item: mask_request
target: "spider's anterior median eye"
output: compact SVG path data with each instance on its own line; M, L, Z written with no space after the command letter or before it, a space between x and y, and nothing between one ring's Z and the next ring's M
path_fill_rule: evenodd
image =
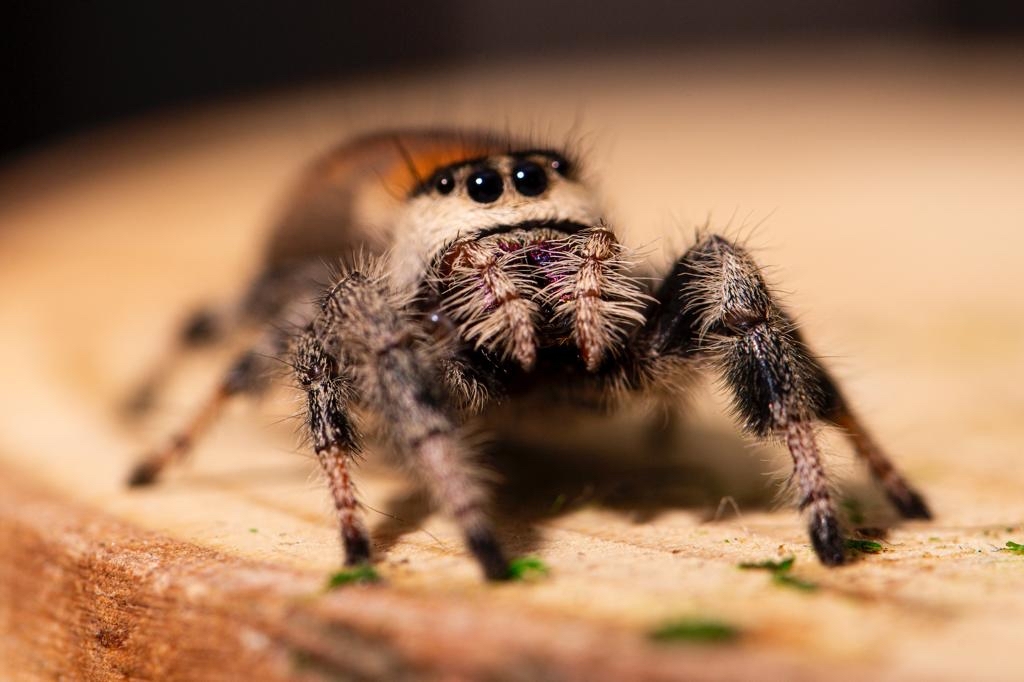
M455 186L455 181L453 175L449 172L445 171L437 175L434 181L434 187L438 193L445 195L450 194L453 190Z
M546 190L548 183L547 176L543 168L533 162L525 161L516 165L512 170L512 176L515 188L520 194L531 197L540 195Z
M473 173L467 178L467 190L470 197L475 201L481 203L490 203L496 201L502 194L504 187L502 176L496 170L484 168Z

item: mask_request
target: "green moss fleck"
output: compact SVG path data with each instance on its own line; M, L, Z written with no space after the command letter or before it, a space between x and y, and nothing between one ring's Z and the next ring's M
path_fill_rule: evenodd
M259 532L260 531L256 528L249 528L249 532L254 534Z
M759 562L743 562L738 565L739 568L745 570L767 570L773 573L784 573L789 571L792 567L796 558L791 556L779 561L767 560Z
M1006 549L1011 552L1015 554L1024 555L1024 545L1011 541L1006 541Z
M649 637L655 641L666 642L675 642L679 641L692 642L728 642L736 640L740 634L739 630L734 626L713 620L685 618L666 623L650 632Z
M819 587L816 583L804 580L796 577L787 572L776 572L772 574L772 582L779 585L796 589L803 591L810 592L816 591Z
M514 559L509 562L508 573L510 580L526 581L536 579L547 575L551 572L549 568L543 561L536 557L527 556Z
M790 556L779 561L768 560L759 562L747 562L739 564L739 568L745 569L768 570L771 574L772 583L805 591L813 591L818 589L818 585L814 583L793 576L790 572L795 562L795 557Z
M849 539L844 543L847 549L863 553L874 554L881 553L884 549L882 544L876 541L855 539Z
M379 581L380 577L376 570L370 565L362 565L344 569L333 574L329 579L327 589L334 589L353 584L361 584L374 583Z

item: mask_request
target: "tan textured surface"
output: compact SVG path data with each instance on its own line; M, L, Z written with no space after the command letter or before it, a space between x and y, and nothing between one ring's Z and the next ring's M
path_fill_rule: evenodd
M5 678L159 676L226 675L232 660L251 677L397 671L505 675L548 669L556 676L764 677L873 674L893 679L1012 679L1013 656L1024 637L1024 558L997 551L1008 540L1024 541L1024 475L1020 463L1024 313L1018 257L1024 208L1024 91L1018 62L999 56L860 53L823 61L806 56L596 64L581 75L535 69L471 72L335 91L320 91L165 118L88 137L27 159L0 176L0 630L0 672ZM314 596L340 557L330 513L309 459L295 453L288 397L230 415L200 448L194 463L154 490L128 493L119 485L134 455L189 411L194 395L213 380L217 358L210 353L187 366L153 421L134 431L118 421L113 406L160 348L179 316L209 294L229 296L247 271L269 212L301 161L346 132L381 123L456 121L562 132L576 119L619 232L657 254L686 242L694 223L761 225L752 238L820 352L828 357L876 433L930 499L938 519L891 528L885 552L834 572L815 565L796 512L777 508L766 476L786 462L773 449L745 447L712 397L698 399L677 445L662 453L564 454L513 448L501 462L500 528L512 552L538 554L554 568L552 578L534 585L483 586L446 521L429 515L403 479L374 460L361 467L361 487L370 512L389 587ZM680 615L710 617L740 626L746 637L727 648L650 646L642 633ZM840 441L831 437L834 469L846 495L860 499L873 526L893 521ZM823 587L809 595L772 585L764 574L736 571L738 561L797 555L797 574ZM715 512L726 495L736 498L742 516Z

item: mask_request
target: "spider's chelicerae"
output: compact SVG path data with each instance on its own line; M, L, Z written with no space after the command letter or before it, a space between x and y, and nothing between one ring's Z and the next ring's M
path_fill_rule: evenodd
M592 405L595 394L608 410L635 394L673 395L695 368L709 368L725 379L744 429L755 438L779 438L791 453L800 507L808 513L810 539L821 562L831 566L844 562L844 540L816 440L818 422L841 426L897 510L906 518L929 518L928 508L854 416L834 380L808 349L792 320L773 298L753 260L743 249L718 235L702 235L655 285L633 273L624 251L573 161L560 151L513 143L491 135L449 131L406 132L366 135L331 151L308 170L268 244L262 269L239 302L219 312L198 314L183 332L182 344L191 347L246 327L263 329L261 340L229 369L215 394L185 429L135 467L132 485L151 483L170 462L181 458L228 397L260 390L272 358L285 358L306 398L305 427L334 499L347 564L371 561L371 543L349 471L364 442L353 413L371 415L379 435L421 475L438 506L455 520L488 579L507 577L507 564L487 512L488 494L461 426L496 404L555 389ZM324 263L342 263L328 284L324 285ZM299 317L298 327L281 323Z

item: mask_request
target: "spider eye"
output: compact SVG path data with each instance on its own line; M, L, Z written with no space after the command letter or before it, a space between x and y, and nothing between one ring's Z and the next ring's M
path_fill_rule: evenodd
M571 165L569 161L560 155L555 154L551 156L550 167L561 176L566 177L571 173Z
M475 201L481 203L492 203L500 197L504 188L504 183L501 175L493 169L485 168L472 173L467 180L467 190L470 197Z
M445 195L449 194L454 190L455 182L453 175L449 171L444 171L436 176L433 184L436 191L440 194Z
M547 189L548 181L545 171L536 163L529 161L525 161L516 165L512 170L512 175L514 186L519 193L525 196L531 197L540 195Z

